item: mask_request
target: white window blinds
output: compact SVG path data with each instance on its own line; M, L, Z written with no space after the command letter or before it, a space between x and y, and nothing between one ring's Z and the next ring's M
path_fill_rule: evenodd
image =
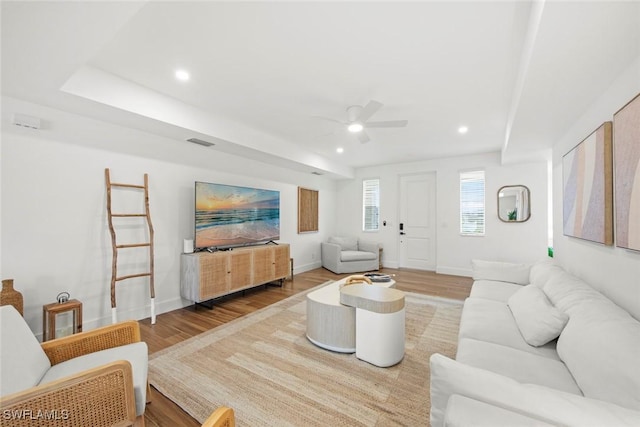
M371 179L367 180L363 180L363 231L379 231L379 226L380 195L380 186L379 179Z
M480 236L485 234L485 175L484 171L469 171L460 173L460 233L463 235L476 235Z

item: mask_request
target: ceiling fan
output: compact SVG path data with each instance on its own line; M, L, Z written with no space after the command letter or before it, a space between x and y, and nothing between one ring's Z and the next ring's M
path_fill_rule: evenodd
M355 134L361 143L365 143L371 141L365 130L369 128L384 128L403 127L407 126L408 120L380 121L368 122L367 120L373 116L384 104L374 100L372 100L363 107L356 105L347 108L347 121L344 122L332 119L328 119L345 125L350 132Z

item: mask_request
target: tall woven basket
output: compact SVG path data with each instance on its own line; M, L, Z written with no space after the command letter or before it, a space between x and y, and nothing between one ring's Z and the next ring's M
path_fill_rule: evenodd
M13 305L20 314L23 315L23 295L18 291L14 289L13 279L6 279L2 281L2 288L0 292L0 305Z

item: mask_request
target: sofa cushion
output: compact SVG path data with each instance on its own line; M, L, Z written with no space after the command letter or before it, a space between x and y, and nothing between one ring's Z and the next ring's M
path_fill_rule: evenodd
M0 336L2 340L0 347L0 396L3 396L28 389L38 384L51 365L49 360L38 341L24 319L12 305L0 306Z
M146 400L148 353L147 345L143 342L137 342L137 343L116 347L92 353L72 359L58 364L51 367L47 373L41 379L40 384L45 384L83 371L101 366L117 360L126 360L132 365L134 391L137 415L143 415L145 408Z
M523 338L508 307L505 303L479 298L469 298L465 301L460 323L459 338L471 338L503 345L541 356L559 360L555 347L555 340L540 347L529 346Z
M558 340L557 348L559 355L573 375L585 396L610 402L640 411L640 366L638 362L640 353L640 322L631 317L628 313L603 296L599 298L590 298L571 308L570 320Z
M341 251L340 257L342 262L357 261L370 260L374 260L378 257L375 253L358 251L345 250L347 251Z
M511 296L523 286L511 283L489 280L476 280L473 285L470 293L470 297L475 298L483 298L506 303Z
M520 284L524 285L529 283L530 266L525 264L519 264L503 262L489 261L473 259L472 261L473 277L474 280L490 280Z
M508 305L512 313L518 327L525 341L529 344L537 347L545 344L555 339L559 336L569 319L568 315L557 309L551 304L541 288L534 285L529 285L523 287L511 296L508 301Z
M501 345L468 338L460 339L457 352L456 361L504 375L521 383L537 384L545 386L575 394L582 395L580 390L568 369L560 360L551 359Z
M358 251L358 239L355 237L329 237L328 242L336 244L340 246L342 251Z

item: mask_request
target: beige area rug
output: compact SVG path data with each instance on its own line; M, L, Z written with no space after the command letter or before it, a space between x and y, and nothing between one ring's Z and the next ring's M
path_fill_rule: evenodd
M200 422L204 421L216 407L223 405L234 408L238 426L319 426L334 425L355 426L428 425L430 403L429 384L429 356L437 352L454 358L462 304L456 301L436 298L406 292L406 350L404 359L397 365L389 368L379 368L355 358L355 354L334 353L315 346L306 337L305 292L289 298L154 354L150 357L149 376L151 384Z

